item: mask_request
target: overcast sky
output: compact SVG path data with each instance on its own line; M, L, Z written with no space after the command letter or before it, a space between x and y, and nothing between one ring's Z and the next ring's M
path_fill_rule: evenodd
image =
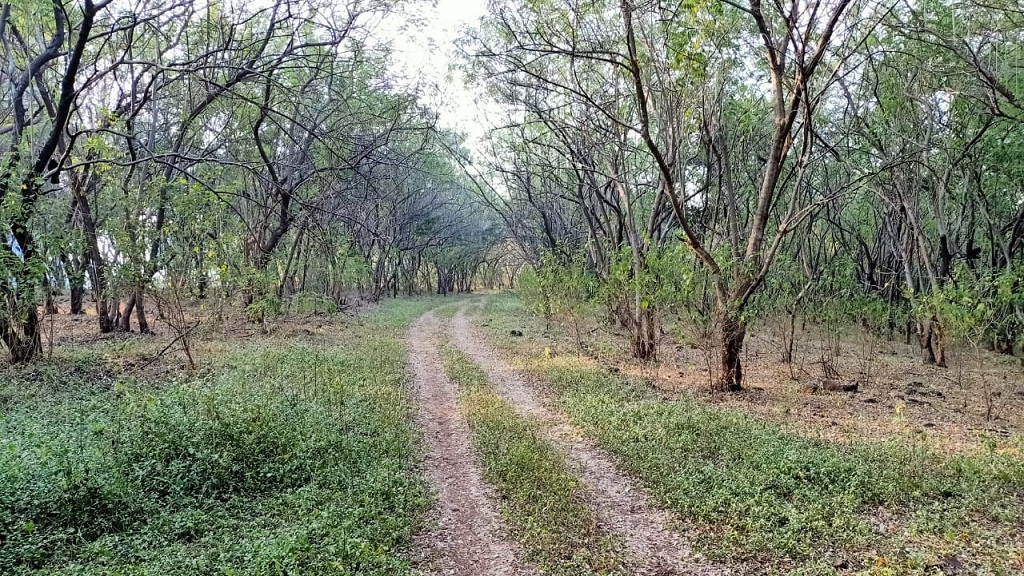
M495 115L496 107L464 84L462 72L456 68L457 53L455 42L467 27L476 27L487 10L487 0L437 0L436 5L426 1L405 9L407 13L388 20L382 33L392 38L393 54L392 71L420 89L423 103L439 111L441 126L465 133L473 140L479 140L486 131L490 117ZM471 149L479 142L470 141Z

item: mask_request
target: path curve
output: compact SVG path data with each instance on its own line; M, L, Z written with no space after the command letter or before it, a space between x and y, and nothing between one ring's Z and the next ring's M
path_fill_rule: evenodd
M688 541L670 527L673 514L654 505L636 482L618 468L607 453L585 437L570 423L565 415L546 406L534 389L503 360L494 348L489 345L469 319L462 306L451 322L454 344L478 364L501 393L522 413L538 417L550 438L556 442L581 469L581 479L591 493L595 509L601 522L625 541L635 574L649 576L722 575L730 573L696 559Z
M493 491L483 479L477 457L471 443L468 424L459 410L457 389L447 377L438 350L436 334L441 325L433 313L427 312L413 324L407 335L418 408L416 420L422 431L425 445L424 472L438 499L436 508L437 524L435 528L417 538L426 574L450 576L531 576L536 573L523 560L522 550L509 539L502 525L494 503Z

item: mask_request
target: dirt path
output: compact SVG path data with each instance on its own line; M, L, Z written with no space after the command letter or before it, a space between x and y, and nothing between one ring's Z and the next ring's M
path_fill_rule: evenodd
M595 509L604 526L624 539L630 555L629 561L635 574L651 576L727 574L696 559L686 539L669 528L673 515L653 505L640 486L614 464L609 456L574 428L563 414L546 407L531 385L513 371L485 341L462 308L451 321L453 341L481 367L503 395L522 412L539 418L551 438L558 443L581 469L581 478L591 492Z
M419 537L418 547L423 553L422 564L428 574L451 576L518 576L536 574L522 560L522 551L507 538L497 514L491 489L483 480L477 458L471 444L468 425L458 408L457 389L446 376L438 351L436 333L440 323L433 314L428 312L413 325L408 334L410 361L415 373L415 389L418 402L417 421L423 432L426 451L424 465L426 477L438 496L436 528Z

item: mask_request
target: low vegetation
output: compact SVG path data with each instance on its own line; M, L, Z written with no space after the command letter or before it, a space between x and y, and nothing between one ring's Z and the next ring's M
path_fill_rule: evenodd
M411 572L401 553L429 502L425 488L414 468L416 454L410 412L402 328L428 304L406 302L391 305L360 322L332 323L300 338L272 337L251 344L231 342L198 373L183 373L162 382L125 374L97 380L96 373L110 373L102 349L6 372L0 433L0 572L7 574L401 574Z
M515 535L523 544L529 557L543 573L570 576L585 574L624 574L617 541L599 526L594 512L587 503L584 488L562 452L544 437L537 421L521 415L493 389L486 376L465 354L449 345L444 348L444 360L450 376L461 388L460 402L470 425L473 443L480 456L485 477L498 490L504 518Z
M544 330L539 320L527 318L517 300L493 298L486 310L486 322L505 347L517 351L522 365L548 383L557 406L644 482L662 504L678 513L687 525L695 521L695 535L704 553L719 560L755 559L781 571L824 574L850 570L874 574L926 574L946 562L961 563L977 574L1013 574L1023 569L1024 499L1024 463L1019 450L991 450L951 457L940 456L922 445L900 441L838 444L807 437L781 424L710 404L700 397L686 394L666 396L652 387L649 381L612 372L588 360L542 353L545 343L540 339L529 342L507 336L513 327L538 335ZM568 330L554 339L570 350Z

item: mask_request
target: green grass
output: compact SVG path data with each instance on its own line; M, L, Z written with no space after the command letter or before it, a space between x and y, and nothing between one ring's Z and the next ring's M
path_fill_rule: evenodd
M662 398L646 382L628 379L580 362L532 357L529 367L550 384L561 410L634 473L638 475L662 504L701 526L698 543L703 552L716 559L750 559L787 569L802 568L804 573L833 573L829 556L845 550L865 559L893 554L898 565L895 573L924 573L927 564L941 554L961 554L975 562L976 573L1013 574L1024 531L1024 461L1018 456L992 453L944 458L919 446L895 443L841 445L803 437L778 424L705 403L693 397ZM499 341L511 326L523 326L523 311L513 299L493 298L485 312ZM882 508L902 521L885 534L875 531L870 517ZM502 343L507 347L523 345L505 337ZM862 568L886 573L880 566Z
M417 457L403 341L405 326L433 302L401 301L388 304L364 320L334 332L310 336L306 341L268 338L254 344L230 346L222 356L206 359L207 370L167 382L144 382L117 375L94 383L97 359L87 353L8 372L0 418L0 574L410 574L402 553L430 501L415 467ZM17 392L26 386L49 393Z
M577 476L567 463L565 455L542 436L539 423L518 413L492 389L485 374L463 353L448 344L443 351L446 369L461 390L460 402L470 425L473 443L481 457L485 479L497 488L501 500L502 514L514 535L524 545L528 557L543 573L565 575L625 573L620 558L620 543L600 528L593 510L587 503L585 492Z
M443 303L433 309L433 312L436 317L441 320L451 320L462 306L470 299L464 297L455 299L455 301L448 299L447 303Z

